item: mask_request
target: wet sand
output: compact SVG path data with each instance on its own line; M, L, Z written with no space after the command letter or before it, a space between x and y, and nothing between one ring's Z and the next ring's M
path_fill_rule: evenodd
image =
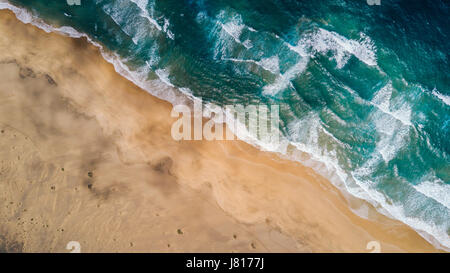
M310 169L297 163L281 159L273 154L261 151L241 141L173 141L170 132L174 119L170 117L172 105L151 95L117 74L112 66L101 57L99 50L84 39L74 39L42 31L31 25L22 24L10 11L0 11L0 252L67 252L66 245L71 241L79 241L83 252L368 252L365 245L372 240L380 242L382 252L434 252L435 248L406 225L373 212L370 220L359 218L349 208L349 203L331 183Z

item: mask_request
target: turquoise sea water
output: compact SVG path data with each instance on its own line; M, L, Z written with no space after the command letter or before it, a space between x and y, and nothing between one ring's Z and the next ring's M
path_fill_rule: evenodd
M8 2L29 12L15 12L24 21L32 21L44 28L49 26L30 18L29 13L55 27L71 26L58 31L74 35L74 31L85 34L109 52L114 53L123 68L145 87L145 82L159 81L178 90L218 105L238 104L279 104L283 145L258 144L315 168L343 190L374 205L378 210L411 226L435 245L450 249L450 69L449 61L450 43L450 3L443 0L381 0L381 5L368 5L366 0L293 1L289 0L81 0L81 6L71 6L62 0L12 0ZM176 103L176 97L161 92L156 95ZM0 8L13 8L1 0Z

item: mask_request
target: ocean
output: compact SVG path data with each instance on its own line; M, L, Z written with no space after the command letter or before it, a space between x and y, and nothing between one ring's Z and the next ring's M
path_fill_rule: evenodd
M23 22L35 24L49 32L54 31L74 37L85 37L102 49L103 56L114 65L119 73L154 95L176 104L183 98L200 99L205 103L221 106L237 104L280 105L280 127L272 132L281 135L281 141L276 143L263 142L241 130L235 133L255 146L309 166L326 177L345 194L353 198L366 200L381 213L404 222L437 247L450 250L450 84L450 2L443 0L383 0L378 1L356 0L296 1L290 0L80 0L80 6L75 1L54 0L0 0L0 9L12 9ZM365 207L351 207L359 216L368 217Z

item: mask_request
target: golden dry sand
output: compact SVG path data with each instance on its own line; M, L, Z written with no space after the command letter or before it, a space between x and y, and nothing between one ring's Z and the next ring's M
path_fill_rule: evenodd
M10 11L0 11L0 251L49 252L68 252L65 247L69 241L80 241L82 252L255 252L368 252L366 246L369 241L380 241L382 251L437 251L429 243L404 224L372 212L374 220L365 220L352 213L344 196L326 180L300 164L280 159L276 155L260 151L242 141L174 141L169 133L174 119L170 118L171 105L138 88L115 72L113 66L102 58L98 49L83 39L74 39L44 32L33 26L20 23Z

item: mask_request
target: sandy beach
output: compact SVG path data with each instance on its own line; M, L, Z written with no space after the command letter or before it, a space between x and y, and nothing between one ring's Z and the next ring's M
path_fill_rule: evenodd
M365 248L370 241L379 241L382 252L434 252L438 250L406 225L371 211L370 220L361 218L351 211L347 200L332 184L309 168L257 149L241 141L174 141L169 133L175 119L170 117L172 105L153 96L117 74L112 65L103 59L98 49L83 39L75 39L44 31L16 19L12 12L0 10L0 252L70 252L65 248L69 241L79 241L82 252L371 252Z

